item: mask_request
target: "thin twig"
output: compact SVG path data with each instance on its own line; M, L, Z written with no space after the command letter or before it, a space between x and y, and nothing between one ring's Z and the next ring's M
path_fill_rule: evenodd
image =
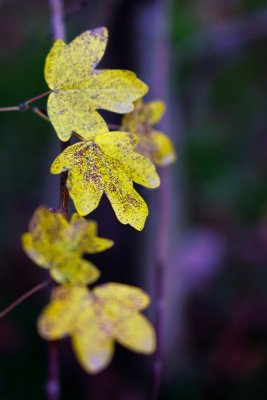
M49 285L49 281L44 281L28 291L21 296L12 303L10 305L0 312L0 319L6 315L14 309L20 304L22 303L33 295Z
M0 107L0 112L19 111L25 111L31 108L28 105L38 100L47 96L51 93L50 89L49 91L43 93L27 100L23 102L16 106L6 107Z
M43 93L32 98L28 100L21 104L27 105L26 106L44 97L48 96L51 92L51 90L48 91Z
M0 107L0 112L4 112L15 111L21 111L19 106L12 106L10 107Z
M49 0L50 7L51 11L51 21L53 36L54 40L60 39L64 41L65 39L64 13L64 7L63 0ZM60 189L59 208L64 211L64 215L67 219L68 209L68 192L66 184L67 178L67 172L63 172L60 176ZM70 140L66 142L61 142L61 152L65 150L70 144Z

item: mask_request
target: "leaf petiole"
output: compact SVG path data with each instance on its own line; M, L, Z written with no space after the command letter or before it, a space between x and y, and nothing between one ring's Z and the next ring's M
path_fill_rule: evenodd
M0 107L0 112L19 111L25 111L29 109L28 105L38 100L47 96L51 93L50 89L49 91L43 93L27 100L17 106L5 107Z
M50 122L50 120L45 111L37 107L32 107L28 109L30 110L35 114L47 121Z

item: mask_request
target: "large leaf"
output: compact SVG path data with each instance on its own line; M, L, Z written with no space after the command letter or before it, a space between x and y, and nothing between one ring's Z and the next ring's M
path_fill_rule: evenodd
M130 112L133 108L133 101L143 96L148 90L147 86L137 78L135 74L129 71L119 70L96 70L96 66L103 56L108 41L108 32L106 28L103 27L84 32L67 45L61 40L56 41L47 57L45 65L45 78L51 91L48 101L48 115L61 141L67 141L75 130L83 139L90 139L94 132L106 131L106 124L96 109L103 109L119 113Z
M93 141L80 142L70 146L65 150L56 158L51 167L51 173L56 174L69 170L67 185L70 194L77 210L80 215L86 215L93 211L98 205L103 193L106 194L120 222L124 224L129 224L140 231L143 227L148 213L148 209L146 203L133 187L133 181L146 187L151 188L159 187L159 178L154 166L150 160L134 151L135 145L127 133L119 131L96 135Z

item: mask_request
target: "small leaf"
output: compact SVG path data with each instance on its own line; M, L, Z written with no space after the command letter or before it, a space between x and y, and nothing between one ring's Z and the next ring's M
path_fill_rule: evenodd
M122 129L128 131L133 135L138 135L140 140L136 149L136 151L147 156L158 166L166 166L172 163L176 160L176 154L171 140L164 134L152 128L152 125L156 124L161 118L165 111L165 104L160 101L153 101L148 103L144 103L140 100L135 103L135 108L131 113L124 115L122 122Z
M145 317L138 312L149 305L150 300L148 295L138 288L116 283L110 283L97 287L90 291L86 287L80 286L64 285L53 290L51 303L44 309L38 321L38 329L41 336L49 341L71 335L73 348L80 363L90 373L95 373L105 368L109 363L113 355L115 341L134 351L150 355L155 349L155 333L153 327Z
M44 207L39 207L35 212L29 224L29 232L22 235L22 241L23 247L28 256L39 266L49 269L53 279L59 283L65 282L82 283L86 284L91 283L97 280L100 274L99 270L90 262L81 258L84 253L95 253L103 251L109 248L113 245L113 241L103 238L97 237L97 224L93 221L87 221L83 218L74 215L70 223L59 213L52 212L48 209Z
M90 140L94 132L107 132L107 125L96 109L102 109L125 114L133 109L133 101L143 96L148 90L147 86L137 78L135 74L129 71L117 70L100 70L94 69L104 55L109 33L106 28L102 27L93 30L84 32L69 44L65 44L61 39L56 41L47 57L45 67L45 78L51 91L48 101L48 115L60 139L64 141L68 140L75 130L82 138Z
M139 154L134 151L134 146L127 132L117 132L110 132L100 135L96 135L94 141L81 142L70 146L59 155L54 161L51 167L51 173L57 174L67 170L69 171L67 183L68 190L77 210L80 215L86 215L93 211L98 205L103 193L106 194L114 210L117 217L121 223L131 225L139 231L143 228L148 212L147 206L142 198L133 187L133 181L149 188L154 188L160 185L159 178L154 166L149 159Z

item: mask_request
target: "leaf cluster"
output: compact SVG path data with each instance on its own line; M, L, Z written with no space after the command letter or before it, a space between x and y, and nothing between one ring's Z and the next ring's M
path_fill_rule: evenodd
M51 301L39 318L38 327L40 335L51 341L70 335L73 347L79 361L88 372L98 372L109 364L114 350L115 341L134 351L150 354L155 348L155 334L152 326L141 313L150 303L149 296L140 289L117 283L108 283L88 290L87 285L94 283L100 277L100 270L83 256L107 250L114 241L97 236L97 223L83 218L97 208L104 193L107 197L118 219L122 224L129 224L137 230L143 229L148 213L147 204L134 187L134 183L150 188L158 188L160 181L155 166L165 166L174 161L176 157L171 141L162 133L151 128L161 117L165 110L164 103L156 101L145 104L141 99L149 88L130 71L95 69L105 53L108 37L107 29L102 27L83 33L68 44L57 39L48 55L45 64L45 78L51 91L48 100L47 110L49 118L60 140L65 141L71 140L71 144L53 161L51 168L52 175L68 171L67 188L77 211L69 221L60 213L41 206L35 212L29 224L29 231L22 236L22 242L25 252L38 266L48 269L52 278L59 286L53 289ZM120 131L109 131L108 125L99 113L99 109L125 114Z

